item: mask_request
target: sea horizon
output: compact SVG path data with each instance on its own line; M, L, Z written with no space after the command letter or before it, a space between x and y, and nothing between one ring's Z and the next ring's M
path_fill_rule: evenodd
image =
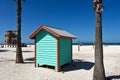
M120 42L103 42L103 45L120 45ZM95 45L95 43L91 42L81 42L80 44L81 46L86 45ZM78 45L78 43L74 42L73 41L72 45ZM28 45L34 45L34 43L25 43Z

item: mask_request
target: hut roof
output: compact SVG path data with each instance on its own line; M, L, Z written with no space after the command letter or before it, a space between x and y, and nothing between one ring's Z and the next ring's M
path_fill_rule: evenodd
M60 29L47 26L43 25L37 29L30 37L30 39L35 39L36 35L42 30L45 30L49 32L58 38L67 38L76 39L76 36L72 35L72 34L67 32L67 31Z

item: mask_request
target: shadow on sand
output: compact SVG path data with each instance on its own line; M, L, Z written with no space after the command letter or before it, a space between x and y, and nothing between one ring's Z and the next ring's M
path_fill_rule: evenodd
M112 75L114 76L109 76L108 75L107 80L114 80L112 79L118 80L116 79L120 80L120 75Z
M21 51L27 53L31 52L35 52L33 51ZM15 52L17 51L12 51Z
M24 59L24 63L17 63L20 64L33 64L34 62L34 58L32 57L33 58L28 58ZM15 62L15 63L17 62L13 59L9 59L1 57L0 58L1 59L0 62Z
M6 52L10 50L8 50L0 50L0 52Z
M34 64L34 62L32 61L26 61L28 62L24 61L25 64Z
M33 64L34 62L34 57L30 57L32 58L26 58L24 63L27 64Z
M78 70L82 69L89 70L94 66L94 63L93 62L78 60L80 59L77 59L73 60L72 64L63 66L62 69L62 71L66 72L71 71Z
M24 60L29 61L34 61L34 57L30 57L32 58L27 58Z
M16 60L11 60L13 59L9 60L0 60L0 62L11 62Z
M21 51L24 52L35 52L33 51Z
M76 59L74 60L73 60L72 64L62 66L61 69L61 71L67 72L70 71L78 70L82 69L89 70L94 66L94 63L93 62L85 61ZM33 64L34 62L34 57L30 57L32 58L26 58L25 60L25 64ZM55 69L53 68L55 67L46 65L42 65L40 67L48 68L51 69Z

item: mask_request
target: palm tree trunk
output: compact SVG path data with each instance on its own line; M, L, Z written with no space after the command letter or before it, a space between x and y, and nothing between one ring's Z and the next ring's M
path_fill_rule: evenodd
M93 80L106 80L105 77L105 73L103 59L103 52L102 39L102 13L97 13L96 11L96 36L95 49L95 64L94 69Z
M24 62L23 59L21 47L21 13L22 9L21 4L21 0L17 0L17 39L16 52L16 63L23 63Z

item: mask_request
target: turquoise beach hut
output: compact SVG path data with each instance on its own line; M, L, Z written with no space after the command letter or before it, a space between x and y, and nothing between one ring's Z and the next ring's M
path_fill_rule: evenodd
M63 30L47 26L43 25L35 31L30 37L30 39L34 39L35 51L35 67L39 67L41 65L46 65L55 67L55 70L59 72L60 71L60 67L64 65L72 62L72 39L73 39L77 38L73 35Z

